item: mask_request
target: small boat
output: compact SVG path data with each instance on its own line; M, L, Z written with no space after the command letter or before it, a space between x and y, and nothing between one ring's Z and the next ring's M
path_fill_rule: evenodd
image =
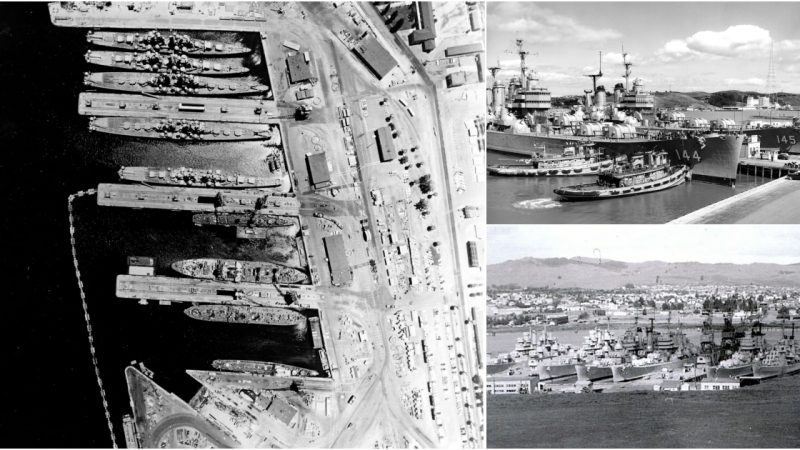
M562 187L554 190L561 200L568 201L597 200L641 194L663 190L679 185L691 179L691 169L684 165L669 165L666 152L646 152L632 155L630 163L623 166L616 166L612 171L600 174L598 181L594 183Z
M138 32L98 31L90 30L87 34L87 40L90 44L103 47L142 52L146 51L173 52L203 56L224 56L243 55L251 53L252 49L239 43L226 43L219 41L195 39L186 34L180 34L176 32L162 32L158 30L154 30L147 32Z
M241 58L215 58L203 59L174 54L165 55L161 53L151 51L140 53L97 50L89 50L85 55L86 61L91 64L110 68L143 72L184 73L208 76L237 75L245 75L249 73L249 68L243 66Z
M89 72L84 75L84 84L93 88L114 91L161 95L174 95L223 96L250 95L264 94L270 92L270 87L255 81L237 78L222 78L206 77L182 73L160 73L154 74L139 72Z

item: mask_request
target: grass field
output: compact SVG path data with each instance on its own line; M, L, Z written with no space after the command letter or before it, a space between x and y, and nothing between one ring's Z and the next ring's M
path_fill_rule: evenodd
M800 442L800 376L792 376L735 391L717 392L652 392L605 394L504 395L488 397L487 406L488 448L573 447L605 448L610 447L640 448L653 447L667 448L686 447L726 448L778 448L797 447Z

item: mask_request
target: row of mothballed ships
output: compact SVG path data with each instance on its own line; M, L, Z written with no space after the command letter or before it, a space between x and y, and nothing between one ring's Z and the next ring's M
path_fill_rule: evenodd
M238 41L227 42L206 39L172 31L99 31L88 31L87 40L90 46L85 56L86 62L100 71L89 71L84 74L84 86L98 93L112 93L119 98L115 112L108 111L109 107L92 109L89 127L91 131L143 138L189 141L228 141L259 140L280 146L280 134L277 126L258 120L253 123L224 120L214 116L226 113L226 106L222 106L213 111L206 108L203 99L245 97L252 99L271 99L271 87L254 74L254 69L265 64L262 55L249 45ZM263 113L262 108L255 106L254 118ZM89 100L87 108L94 107ZM124 110L130 114L120 113L119 109Z
M539 84L534 71L526 65L523 40L516 40L520 57L520 75L505 83L495 80L490 90L487 123L487 149L523 158L507 163L491 165L487 169L491 176L535 176L539 177L597 175L598 183L566 187L555 192L563 200L593 200L641 194L671 188L694 176L705 180L734 184L740 155L745 151L752 152L763 144L783 152L800 152L800 116L782 125L750 126L727 119L709 122L701 119L689 120L677 113L655 115L655 96L644 90L641 80L634 78L630 85L632 63L623 55L625 84L618 83L612 94L607 95L605 88L596 84L603 72L590 76L593 81L592 90L586 90L582 103L570 110L557 112L552 109L550 92Z
M519 338L509 357L518 361L526 361L540 381L551 381L573 377L580 381L594 381L611 379L615 382L625 382L668 371L678 371L690 367L709 379L749 377L768 378L800 372L800 350L795 342L794 328L773 344L768 344L757 321L743 327L735 328L727 316L718 341L709 318L704 324L700 345L691 344L681 329L658 331L652 322L647 326L635 325L624 331L620 338L608 329L596 328L588 332L580 348L562 344L545 330L538 333L532 329Z
M272 101L271 88L254 75L256 68L267 65L262 55L240 37L234 38L232 33L213 33L219 40L205 38L209 33L195 32L189 34L163 30L89 31L87 38L90 47L85 56L87 64L102 71L86 72L83 79L86 87L104 95L84 98L101 100L80 105L98 113L90 118L89 130L130 137L181 141L195 144L205 141L234 141L257 140L272 148L261 168L265 173L254 176L216 168L129 166L119 168L118 175L122 182L143 184L154 189L175 188L207 188L210 196L219 195L220 189L247 189L268 192L284 186L285 178L281 137L277 122L265 123L260 117L264 101ZM309 319L305 311L291 304L293 290L281 291L287 285L310 284L310 277L305 269L274 262L213 258L181 259L172 263L171 268L183 277L229 283L233 292L239 283L273 284L287 299L287 307L231 304L196 304L183 311L192 320L222 324L278 327L302 334L307 333ZM292 227L299 227L295 218L256 211L252 214L223 212L194 213L194 224L268 230L293 234ZM316 370L273 362L247 360L217 359L211 364L218 371L245 373L253 376L312 377L321 375ZM234 98L252 100L254 118L253 123L217 120L204 105L214 98ZM222 101L215 113L228 113L227 101ZM102 116L102 112L115 109L112 115Z

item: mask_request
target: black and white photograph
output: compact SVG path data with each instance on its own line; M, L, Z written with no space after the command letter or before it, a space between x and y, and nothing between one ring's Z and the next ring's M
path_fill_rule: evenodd
M493 226L488 230L487 279L487 444L492 448L794 448L800 438L800 278L800 230L797 226L765 225L616 225L534 226Z
M483 383L485 244L485 2L303 2L67 1L0 4L0 75L6 90L0 110L5 179L4 250L10 289L3 300L9 352L4 352L3 446L25 448L484 448Z
M800 2L488 2L487 55L490 75L487 79L487 220L493 224L675 223L698 224L752 223L800 223L800 213L792 206L800 202L800 165L800 58Z

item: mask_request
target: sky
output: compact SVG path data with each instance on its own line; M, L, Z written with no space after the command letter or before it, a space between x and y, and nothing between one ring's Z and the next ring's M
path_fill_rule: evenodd
M527 257L545 258L564 257L597 257L598 253L604 259L631 262L641 262L645 261L727 263L746 264L755 262L785 264L800 263L800 226L785 225L591 225L500 225L488 227L488 264Z
M577 95L591 86L591 79L581 75L597 72L598 52L603 51L603 77L597 81L610 91L617 82L623 82L622 45L633 63L633 76L641 78L647 90L700 91L713 92L728 89L766 91L771 43L774 50L775 91L800 93L800 1L771 3L765 2L489 2L488 7L488 38L487 51L490 67L499 64L498 80L519 74L519 59L516 53L515 39L523 39L530 54L527 63L539 73L542 86L549 88L554 96Z

